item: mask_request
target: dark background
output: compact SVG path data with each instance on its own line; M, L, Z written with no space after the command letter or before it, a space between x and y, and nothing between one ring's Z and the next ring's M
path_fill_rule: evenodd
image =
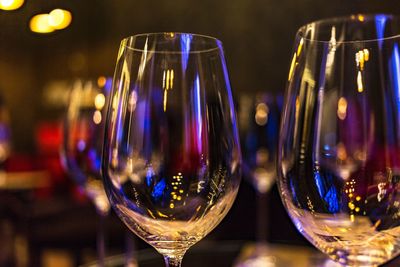
M243 92L269 91L280 92L284 89L289 64L292 42L297 29L302 25L311 21L323 18L358 13L400 13L400 4L395 0L282 0L278 1L266 0L203 0L199 1L181 0L97 0L70 0L66 1L54 0L27 0L22 8L15 11L0 11L0 89L10 110L13 139L13 150L19 152L35 152L34 130L39 121L59 119L62 103L44 103L44 88L55 81L79 78L96 78L100 75L112 76L120 39L138 33L167 31L190 32L211 35L222 40L226 53L232 86L236 96ZM28 24L31 17L36 14L50 11L55 8L63 8L72 11L73 19L71 26L64 30L49 34L35 34L29 31Z

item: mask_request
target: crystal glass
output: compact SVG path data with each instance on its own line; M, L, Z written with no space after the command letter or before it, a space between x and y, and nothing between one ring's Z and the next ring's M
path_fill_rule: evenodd
M240 181L241 156L235 114L229 80L221 42L215 38L193 34L179 33L156 33L138 35L127 38L122 41L118 55L108 114L102 167L106 191L112 206L123 222L137 235L151 245L164 256L167 266L180 266L182 258L187 249L200 240L219 224L230 208L236 196Z
M105 193L101 173L101 159L104 136L104 131L106 107L110 89L106 87L104 82L99 80L99 84L90 80L86 81L78 80L74 83L71 90L66 114L63 127L63 137L62 156L63 164L71 177L82 190L93 202L99 217L99 223L97 237L97 247L100 266L104 266L105 249L104 230L104 221L110 210L110 204Z
M9 157L11 153L11 130L10 125L9 110L2 94L0 92L0 172L4 171L4 164L5 162Z
M243 176L253 187L256 192L257 211L256 218L256 243L249 246L245 246L242 254L235 263L235 267L277 266L279 266L278 259L272 252L267 240L268 238L268 194L277 177L276 166L279 131L279 126L282 98L279 94L262 92L251 96L244 95L240 98L239 109L239 121L243 160ZM247 253L250 249L251 253Z
M279 186L282 200L292 220L300 232L315 246L334 260L346 266L378 266L398 255L400 251L400 87L400 19L389 15L353 15L353 16L323 20L311 23L300 28L297 34L290 68L282 118L279 148Z

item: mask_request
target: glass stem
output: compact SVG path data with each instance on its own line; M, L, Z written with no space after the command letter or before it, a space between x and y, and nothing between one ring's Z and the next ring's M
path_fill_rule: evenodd
M105 222L106 216L102 214L99 213L98 217L97 234L97 244L98 266L100 267L104 267L105 265Z
M257 228L256 237L258 242L261 243L266 243L267 241L268 234L267 233L269 225L268 224L268 205L267 201L268 196L268 192L258 192L256 197L257 199Z
M166 267L181 267L182 260L183 256L178 255L165 255L164 258L165 263Z
M136 250L135 241L132 233L127 229L125 231L125 266L128 267L134 267L138 266L136 258Z

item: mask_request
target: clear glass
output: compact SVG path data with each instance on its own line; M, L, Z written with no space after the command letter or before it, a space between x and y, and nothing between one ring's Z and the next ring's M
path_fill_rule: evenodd
M311 243L334 260L346 266L378 266L398 255L400 251L400 106L400 18L388 15L355 15L347 17L318 21L301 27L297 34L290 68L282 118L279 148L279 188L284 205L297 228Z
M108 114L102 166L106 191L112 206L120 218L133 232L160 252L169 266L180 266L182 258L187 249L200 240L219 224L232 205L237 193L240 181L241 156L232 95L221 42L211 37L181 33L156 33L132 36L122 41L118 55Z
M256 243L249 246L245 246L234 266L240 267L264 265L273 266L279 266L278 258L272 253L268 241L268 216L269 212L268 207L268 194L277 177L276 167L280 117L282 102L282 96L277 94L269 93L259 93L252 96L243 95L240 99L239 125L241 140L243 160L243 176L248 182L252 184L256 192L257 209L256 220Z
M100 266L104 266L105 248L105 241L104 228L105 218L108 214L110 210L110 204L107 198L102 181L101 170L101 160L104 135L105 118L107 107L107 101L111 85L111 79L108 87L105 78L101 78L98 82L77 80L74 84L70 93L69 101L63 127L63 137L62 156L63 164L71 177L79 187L93 202L99 216L97 236L97 249Z

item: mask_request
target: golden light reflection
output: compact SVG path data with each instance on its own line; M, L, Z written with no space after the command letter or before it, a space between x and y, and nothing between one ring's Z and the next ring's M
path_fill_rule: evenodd
M360 51L356 53L356 59L357 67L359 67L362 71L364 68L364 52L362 51Z
M348 198L348 206L350 214L350 219L353 223L355 219L355 214L358 213L362 212L360 205L359 207L358 205L362 199L362 197L357 195L356 197L355 194L356 194L355 189L356 182L353 178L351 181L347 181L345 187L345 192ZM363 212L364 216L366 212L364 210Z
M339 118L339 119L344 120L346 118L347 112L347 100L343 97L341 97L338 102L338 105L337 114Z
M368 49L364 49L363 51L364 55L364 59L365 61L369 61L369 50Z
M288 82L289 81L291 80L294 73L294 71L296 64L296 60L297 58L296 53L295 53L292 59L292 61L290 67L288 78Z
M129 98L128 103L128 109L131 113L132 112L136 109L137 98L137 94L136 91L132 91Z
M72 20L72 15L69 11L61 9L55 9L48 14L39 14L32 17L30 21L29 26L31 31L37 33L50 33L56 31L54 30L59 30L64 29L69 26Z
M72 15L69 11L61 9L53 9L49 14L49 18L48 16L49 21L49 25L55 29L58 30L64 29L69 26L72 20Z
M105 103L105 98L104 94L100 93L96 95L94 102L95 106L97 110L101 110L104 107Z
M297 49L297 57L300 56L304 42L304 38L301 38L299 45Z
M258 125L263 126L267 123L268 120L269 108L265 103L259 103L256 107L256 109L255 120Z
M116 168L117 167L119 163L118 156L118 149L116 148L114 148L112 152L111 166L114 168Z
M94 113L93 118L94 123L96 124L100 124L102 119L102 115L100 111L98 110L97 109Z
M174 38L175 37L175 33L173 32L168 32L166 33L165 34L166 38Z
M385 197L387 192L386 187L386 183L384 182L382 182L378 184L378 191L377 198L378 202L381 202Z
M173 86L174 74L174 70L172 69L167 69L169 70L164 70L163 75L163 80L164 96L164 100L163 104L164 112L166 111L167 104L168 90L172 90Z
M354 158L360 161L365 161L367 157L366 152L361 150L356 150L354 154Z
M0 0L0 9L8 11L13 10L15 10L19 8L24 4L24 0Z
M362 73L365 67L366 62L369 61L370 55L370 53L368 49L362 49L364 50L359 50L355 55L355 59L357 67L358 67L357 80L357 89L360 93L364 91L363 79L362 78Z
M157 213L160 217L167 218L168 218L168 216L164 214L159 211L157 211Z
M364 89L363 84L361 71L358 71L357 78L357 89L359 93L363 92Z
M154 219L156 219L156 218L153 213L150 209L145 209L147 210L149 215Z
M365 18L364 16L360 14L359 16L358 14L358 19L361 23L362 22L366 19Z
M33 16L30 21L29 26L31 31L37 33L50 33L54 31L54 28L50 25L49 24L49 15L47 14L39 14L34 16Z
M312 213L314 213L315 212L314 207L310 198L309 197L308 195L307 198L307 205L309 209L311 212Z
M107 81L106 77L102 76L100 76L99 78L98 76L97 83L98 87L102 88L103 87L105 86Z
M382 222L380 218L374 225L375 230L381 223Z
M347 158L347 154L345 146L341 143L340 142L337 146L337 158L342 161L345 161Z
M171 185L173 185L173 192L172 190L171 195L172 199L170 201L170 206L169 204L170 209L174 209L175 207L175 202L178 201L178 202L182 200L182 195L180 195L184 193L184 190L180 189L178 191L179 186L183 183L181 181L183 178L183 176L181 172L177 173L179 174L173 176L173 182L171 182Z

